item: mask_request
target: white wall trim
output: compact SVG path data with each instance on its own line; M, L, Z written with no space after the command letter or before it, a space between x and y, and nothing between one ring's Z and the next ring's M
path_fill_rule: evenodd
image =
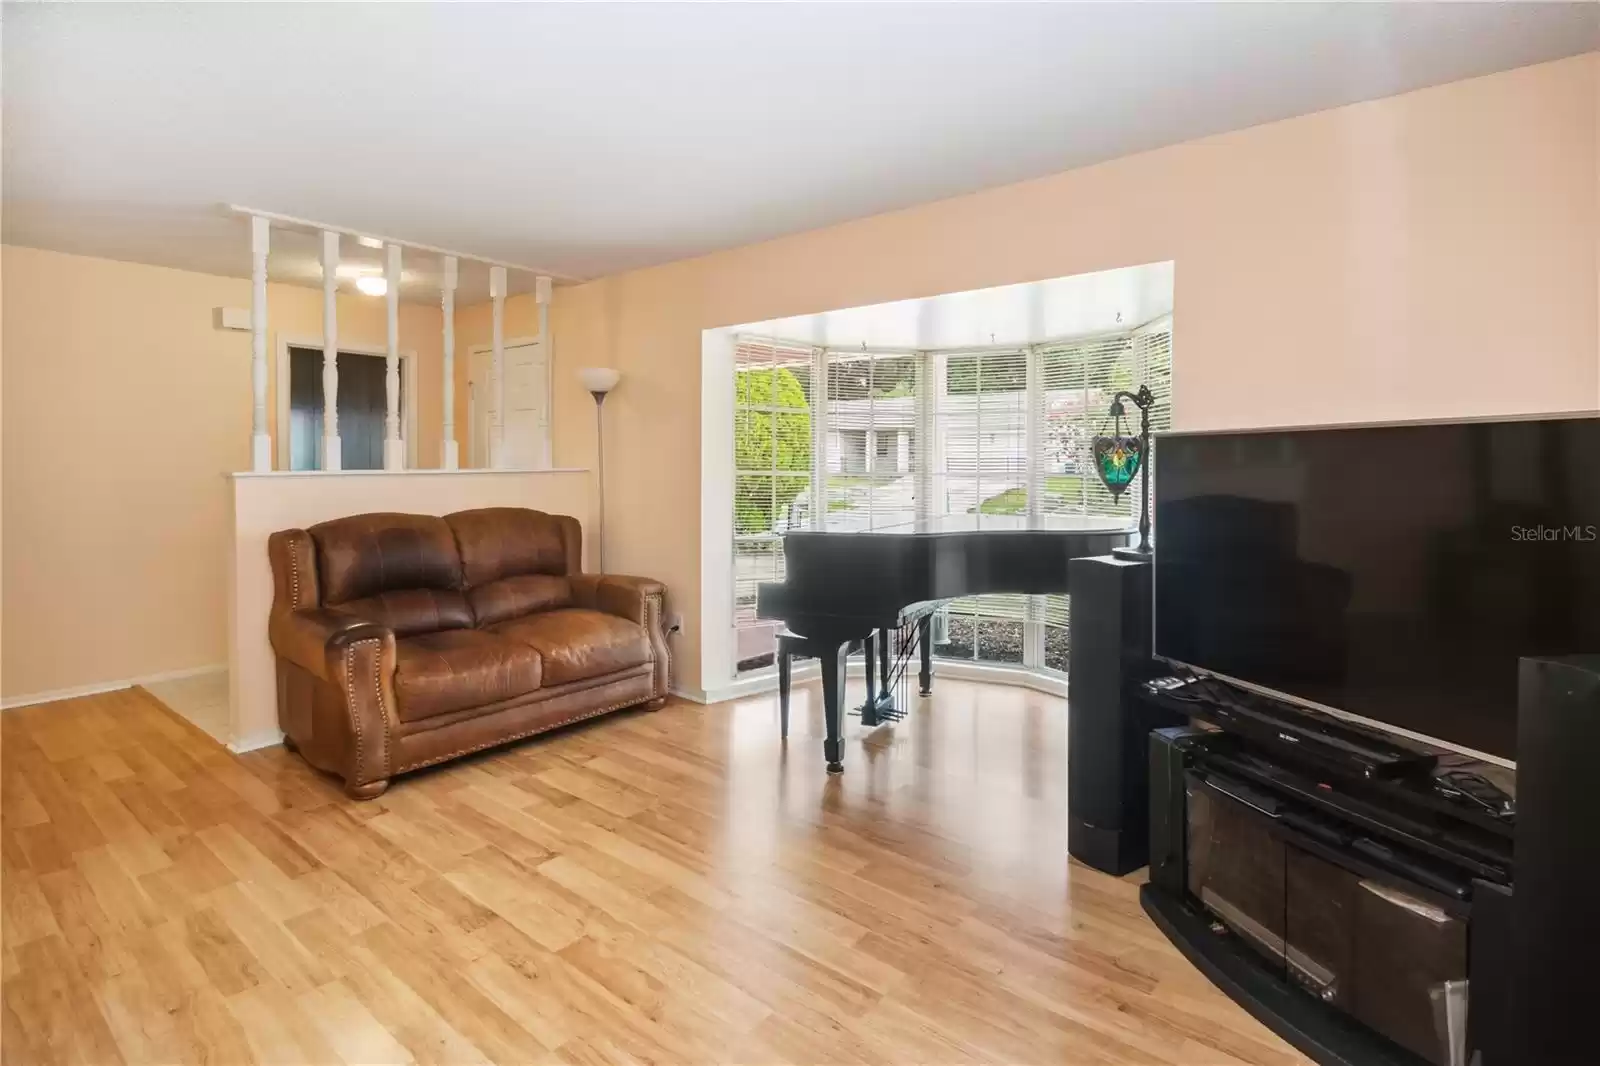
M1021 667L935 658L933 665L935 684L941 679L996 684L1024 688L1065 699L1068 693L1067 679ZM674 693L697 703L712 704L776 692L778 685L776 668L769 668L747 674L727 684L706 689L674 688ZM813 660L805 660L794 665L791 683L798 684L817 680L821 667ZM852 659L846 666L847 676L860 677L864 671L860 659ZM916 666L914 660L907 669Z
M275 479L317 477L391 477L496 475L557 474L588 473L588 468L508 468L500 469L478 468L462 468L454 470L447 470L436 468L424 468L399 471L388 471L379 469L363 470L322 470L296 471L279 470L262 472L248 471L232 472L223 476L235 479L258 478L271 478Z
M274 729L261 731L227 743L226 747L235 754L240 754L281 744L284 736L282 730Z
M280 334L277 338L277 349L275 361L275 428L274 451L276 472L290 472L290 369L289 348L294 347L322 351L322 337L289 337ZM417 417L417 385L418 363L415 350L400 352L401 372L404 378L405 405L402 414L405 434L407 470L415 470L418 464ZM387 349L341 343L337 346L340 353L387 358Z
M72 699L151 684L179 680L227 671L227 664L212 664L203 666L167 671L125 679L96 683L5 698L0 704L0 710L5 710Z
M998 684L1024 688L1064 699L1068 696L1068 683L1066 677L1047 674L1023 667L944 659L935 659L934 676L949 679Z

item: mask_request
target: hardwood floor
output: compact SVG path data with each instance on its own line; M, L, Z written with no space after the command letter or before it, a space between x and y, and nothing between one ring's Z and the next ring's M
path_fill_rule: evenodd
M234 757L139 689L12 711L0 716L3 751L3 1061L117 1063L563 1062L1291 1064L1305 1061L1218 992L1177 954L1138 909L1135 880L1111 879L1065 859L1065 704L1020 690L943 681L906 723L868 736L852 721L843 778L823 775L819 692L798 689L788 747L780 743L772 698L629 713L398 781L380 800L358 804L281 748Z

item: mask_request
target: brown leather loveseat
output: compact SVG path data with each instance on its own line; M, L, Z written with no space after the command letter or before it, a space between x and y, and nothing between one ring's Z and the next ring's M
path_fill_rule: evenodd
M314 766L341 775L349 796L374 798L399 774L632 705L664 702L669 682L669 652L663 627L663 585L650 579L581 573L581 530L575 519L519 508L493 508L446 515L364 514L271 534L268 548L276 586L268 633L277 657L278 713L286 744Z

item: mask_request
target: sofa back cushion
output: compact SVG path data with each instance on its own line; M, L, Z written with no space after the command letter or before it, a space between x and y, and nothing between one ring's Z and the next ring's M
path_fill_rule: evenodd
M465 587L474 588L507 577L534 574L564 576L579 570L579 529L575 519L524 508L485 508L453 513L444 518L454 532L461 556Z
M475 619L465 595L461 591L413 588L387 591L375 595L330 606L329 610L350 615L388 627L399 637L473 627Z
M502 578L467 590L466 596L477 625L483 627L531 613L570 606L573 600L570 581L564 576L541 574L525 574Z
M573 599L567 575L578 570L581 545L578 523L573 518L520 508L491 508L453 513L445 517L456 536L462 559L467 598L478 626L486 626L531 613L569 606Z
M452 530L443 519L431 516L385 513L355 515L315 525L307 530L316 546L322 605L390 626L400 634L471 626L473 620L462 589L461 561Z

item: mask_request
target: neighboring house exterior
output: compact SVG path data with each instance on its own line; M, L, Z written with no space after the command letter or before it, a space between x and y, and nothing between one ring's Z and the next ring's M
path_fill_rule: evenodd
M935 426L941 429L943 462L933 461L934 470L957 476L1005 477L1023 470L1027 454L1025 393L944 395L935 412ZM917 430L914 397L896 397L888 399L830 400L827 467L830 474L910 474ZM1048 473L1074 473L1078 462L1077 450L1086 443L1066 431L1080 425L1083 411L1109 408L1109 398L1099 389L1064 389L1045 392L1046 427L1041 444Z

